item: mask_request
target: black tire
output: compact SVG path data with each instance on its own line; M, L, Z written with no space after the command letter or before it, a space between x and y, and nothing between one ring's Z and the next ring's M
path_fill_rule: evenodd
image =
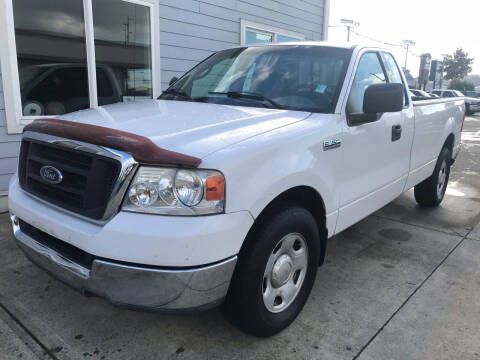
M448 183L450 173L451 155L449 148L444 147L439 156L433 173L430 177L414 187L414 191L415 199L419 205L429 207L436 207L442 202Z
M225 314L227 318L245 332L260 337L267 337L276 334L291 324L302 309L312 289L316 275L320 250L320 237L317 224L311 213L305 209L294 205L282 207L282 208L263 218L254 232L247 240L240 253L239 258L224 307ZM274 253L281 239L292 233L300 233L306 243L308 263L303 278L303 283L298 285L299 290L288 306L285 302L286 309L275 313L268 310L264 302L265 281L264 277L268 260Z

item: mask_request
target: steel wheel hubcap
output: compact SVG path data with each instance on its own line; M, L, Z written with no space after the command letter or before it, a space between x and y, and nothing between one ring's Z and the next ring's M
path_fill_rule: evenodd
M308 266L308 250L305 238L300 233L290 233L282 238L275 246L267 262L262 283L262 292L264 304L268 311L275 313L285 310L296 298L303 284Z
M437 194L438 198L441 198L443 195L444 188L446 184L447 170L447 165L445 161L445 159L442 163L438 177L437 190Z

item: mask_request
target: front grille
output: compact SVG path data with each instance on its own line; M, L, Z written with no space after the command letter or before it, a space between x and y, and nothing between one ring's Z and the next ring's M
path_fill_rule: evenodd
M19 161L19 181L22 188L26 191L48 202L78 214L97 220L102 219L106 209L111 194L121 168L120 162L97 154L65 147L28 138L23 138L21 147ZM40 176L40 169L47 165L53 166L63 174L63 180L57 184L48 183Z
M52 236L27 223L20 219L19 220L20 230L26 235L47 247L55 251L64 257L88 269L91 269L94 258L94 256L84 251L58 239L58 238Z

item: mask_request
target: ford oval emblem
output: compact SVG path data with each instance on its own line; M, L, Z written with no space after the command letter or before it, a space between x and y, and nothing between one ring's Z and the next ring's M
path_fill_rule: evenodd
M40 175L43 180L48 183L53 184L59 184L63 179L63 174L56 168L52 166L48 165L41 167L40 171Z

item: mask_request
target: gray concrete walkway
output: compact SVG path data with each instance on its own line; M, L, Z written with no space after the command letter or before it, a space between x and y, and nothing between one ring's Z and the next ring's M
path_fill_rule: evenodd
M325 267L320 268L315 286L305 308L293 325L277 336L267 339L257 339L244 334L224 321L219 310L189 315L165 315L136 312L115 308L101 299L84 297L53 279L26 260L14 243L6 213L0 217L0 359L34 358L80 359L355 359L480 359L480 117L470 117L466 122L463 136L465 147L454 167L444 203L438 209L424 209L417 206L410 191L387 206L330 241Z

